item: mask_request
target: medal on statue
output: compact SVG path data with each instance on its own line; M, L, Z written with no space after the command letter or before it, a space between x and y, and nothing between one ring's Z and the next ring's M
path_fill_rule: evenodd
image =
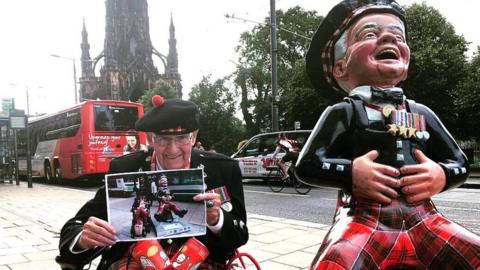
M395 107L392 105L385 105L387 106L383 107L382 112L383 116L386 118L390 117L391 113L395 110Z

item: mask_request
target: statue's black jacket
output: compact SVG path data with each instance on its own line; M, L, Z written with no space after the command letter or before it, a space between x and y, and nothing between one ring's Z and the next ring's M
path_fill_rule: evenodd
M369 121L362 101L346 98L345 100L327 108L319 119L300 155L296 165L295 172L300 180L314 186L332 187L340 189L347 194L351 194L352 184L352 160L372 150L377 150L380 154L376 162L398 167L402 165L395 162L394 157L398 152L396 148L396 142L397 138L387 133L384 123L376 123ZM446 174L446 183L445 190L459 186L467 179L469 171L469 165L466 157L447 130L435 114L426 106L407 100L406 109L410 112L424 115L426 123L426 128L431 137L426 142L417 142L411 139L403 140L403 147L401 151L406 157L404 165L416 163L413 153L414 148L422 150L427 157L440 165Z

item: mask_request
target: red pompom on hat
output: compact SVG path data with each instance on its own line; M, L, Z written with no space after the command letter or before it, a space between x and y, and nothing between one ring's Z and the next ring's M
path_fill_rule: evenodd
M154 95L152 98L152 102L153 106L157 107L160 106L165 102L163 97L159 95Z

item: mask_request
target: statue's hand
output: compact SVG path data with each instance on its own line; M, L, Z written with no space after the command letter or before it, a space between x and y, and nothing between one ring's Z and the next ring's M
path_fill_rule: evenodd
M373 150L353 160L352 167L352 189L354 197L360 197L375 201L376 202L386 204L390 203L392 198L396 198L399 194L393 189L400 187L400 181L394 177L400 176L400 171L396 168L378 163L374 161L379 155L378 151Z
M440 165L428 158L422 151L415 149L414 154L419 163L414 165L406 165L399 169L403 176L400 180L400 183L402 187L402 191L406 196L407 203L416 203L428 199L442 191L446 184L446 177L444 172Z

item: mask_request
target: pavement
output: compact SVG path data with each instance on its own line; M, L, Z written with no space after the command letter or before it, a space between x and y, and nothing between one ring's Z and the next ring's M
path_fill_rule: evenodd
M480 169L474 168L476 169L471 169L469 176L469 177L463 185L462 187L480 189Z
M59 232L66 220L72 217L85 202L93 197L95 191L88 191L71 188L33 183L33 188L28 188L26 182L22 182L18 185L0 181L0 270L61 269L53 260L58 253ZM248 252L259 262L262 269L267 270L271 269L282 270L307 269L328 230L329 225L294 220L253 214L248 214L248 223L250 238L247 244L240 248L240 252ZM255 269L250 263L248 269ZM96 268L94 263L92 269Z

